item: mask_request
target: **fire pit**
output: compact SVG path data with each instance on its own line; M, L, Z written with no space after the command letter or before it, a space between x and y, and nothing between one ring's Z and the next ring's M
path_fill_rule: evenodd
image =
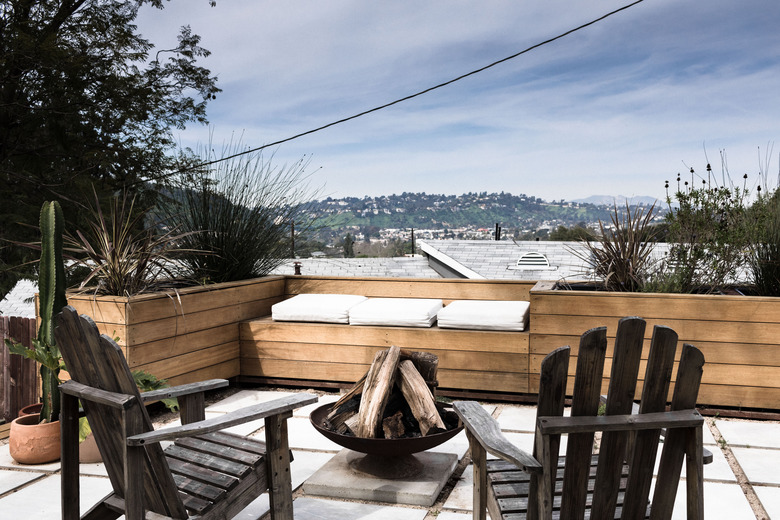
M311 424L326 438L353 452L345 455L351 469L376 477L387 479L400 479L414 477L422 472L425 465L414 454L434 448L458 434L463 428L454 412L442 403L436 403L430 388L436 386L435 373L439 358L427 353L403 352L396 346L389 350L377 353L371 368L364 378L336 403L319 407L310 414ZM427 375L427 379L421 375L420 369Z

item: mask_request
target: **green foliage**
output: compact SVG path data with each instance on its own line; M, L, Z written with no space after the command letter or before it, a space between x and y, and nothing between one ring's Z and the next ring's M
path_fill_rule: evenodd
M616 205L611 216L612 227L606 229L603 222L599 220L600 236L594 242L582 240L583 250L572 251L585 262L598 280L602 281L605 291L640 291L652 271L653 263L651 254L654 247L651 224L654 206L648 209L636 208L632 211L627 203L625 213L621 216Z
M685 181L682 187L678 176L678 186L673 196L666 195L670 210L666 217L668 228L668 240L671 244L669 253L656 277L653 286L667 291L684 293L697 292L716 292L733 282L748 260L745 253L749 245L751 232L746 213L749 203L749 194L746 186L747 178L745 173L743 186L717 185L708 163L706 179L701 179L701 187L696 187L697 177L691 167L691 182Z
M158 378L149 372L140 370L132 371L133 379L141 392L156 390L163 388L167 388L169 386L166 380ZM170 411L174 412L179 409L177 398L169 398L160 400Z
M354 240L351 234L348 232L343 241L342 247L343 253L344 258L355 258L354 245Z
M197 169L177 177L173 183L175 187L171 196L157 208L167 224L183 233L178 245L186 252L179 259L195 280L212 283L242 280L265 275L290 257L292 224L297 236L307 233L313 224L308 209L317 192L308 185L307 161L302 159L290 166L275 167L260 154L237 155L229 160L216 163L212 169ZM225 148L221 157L234 155L242 151L240 145ZM213 157L205 153L202 158L205 163Z
M0 199L7 202L0 207L0 294L10 289L19 277L33 275L35 255L29 248L9 246L9 242L26 243L36 241L35 225L39 209L45 200L59 200L67 217L66 230L83 227L77 207L80 200L89 199L93 185L101 199L123 188L144 192L147 181L156 179L173 169L176 160L168 152L175 148L174 132L190 123L206 122L206 105L219 92L215 77L197 62L209 54L189 27L181 28L177 43L164 50L155 49L152 43L138 34L135 22L139 10L145 3L163 9L163 0L140 0L132 3L120 0L5 0L0 11L0 181Z
M79 258L79 264L90 271L79 287L83 289L91 282L97 283L88 289L97 294L128 296L159 288L160 284L177 278L178 274L174 269L174 255L184 253L176 246L182 235L175 233L175 229L167 229L146 223L147 213L136 209L135 199L129 200L125 192L122 197L113 197L110 201L109 213L106 217L95 194L95 205L89 208L91 218L85 231L78 230L75 235L67 235L68 250Z
M60 414L59 373L61 369L60 353L55 343L53 332L55 315L66 305L62 238L63 222L63 213L58 201L47 202L41 208L39 224L41 233L41 252L39 282L39 310L40 324L36 338L32 342L34 347L29 349L22 345L5 340L11 352L35 360L40 365L43 405L40 415L41 422L50 422L58 420Z
M584 222L572 227L568 228L562 225L559 226L549 234L549 240L556 241L590 241L598 239L595 234L587 228Z
M752 236L752 245L748 259L748 264L753 284L757 294L765 296L780 296L780 191L776 191L773 195L757 202L751 209L750 216L756 224Z

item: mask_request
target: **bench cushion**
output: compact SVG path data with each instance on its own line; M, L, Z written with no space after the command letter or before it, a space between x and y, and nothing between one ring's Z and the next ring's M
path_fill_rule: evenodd
M401 326L412 327L431 327L435 321L437 313L442 307L442 299L387 298L371 298L351 308L349 314L349 325Z
M345 324L349 323L349 309L367 299L366 296L338 294L300 294L282 302L272 305L271 309L273 321L300 321L315 322L338 323Z
M523 331L528 317L530 302L526 301L499 301L455 300L438 312L438 327L443 328L450 328L484 330L513 331Z

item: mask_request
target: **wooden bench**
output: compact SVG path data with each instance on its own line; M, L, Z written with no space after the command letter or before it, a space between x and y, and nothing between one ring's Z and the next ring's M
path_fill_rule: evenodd
M431 352L439 357L439 384L441 389L512 393L528 393L529 332L488 331L455 329L379 326L359 326L336 324L292 322L275 322L269 316L259 319L242 322L240 326L240 355L241 377L245 380L260 380L271 383L321 382L341 385L355 382L366 373L376 351L395 345L407 349Z

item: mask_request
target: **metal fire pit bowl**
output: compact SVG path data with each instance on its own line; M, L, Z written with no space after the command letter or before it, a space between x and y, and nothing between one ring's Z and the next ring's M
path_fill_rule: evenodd
M393 457L412 454L427 450L442 444L456 435L463 429L462 425L447 431L419 437L392 439L384 439L362 438L340 434L322 427L324 420L330 411L332 404L326 404L312 411L310 415L310 420L313 426L323 435L327 438L345 448L358 452L381 457ZM443 408L438 402L436 407Z

